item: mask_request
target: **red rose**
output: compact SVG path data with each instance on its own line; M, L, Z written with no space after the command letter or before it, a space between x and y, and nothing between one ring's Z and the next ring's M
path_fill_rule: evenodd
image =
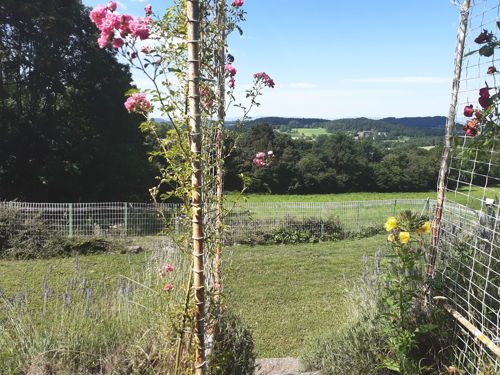
M472 117L473 113L474 113L473 106L474 105L467 105L469 106L465 106L464 111L464 116L468 117Z

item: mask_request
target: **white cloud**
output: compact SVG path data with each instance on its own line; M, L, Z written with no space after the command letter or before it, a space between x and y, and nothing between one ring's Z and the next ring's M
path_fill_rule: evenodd
M118 1L117 3L119 6L121 8L125 10L127 10L127 8L126 4L123 3Z
M416 76L409 76L405 77L381 77L361 78L342 79L341 82L350 83L395 83L418 84L432 84L447 83L451 83L451 78L447 77Z

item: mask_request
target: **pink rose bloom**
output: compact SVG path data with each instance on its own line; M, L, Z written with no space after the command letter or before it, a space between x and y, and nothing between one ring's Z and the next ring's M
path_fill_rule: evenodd
M138 58L136 57L138 56L136 52L132 52L130 56L131 58L132 59Z
M472 136L472 137L477 135L477 130L469 129L468 128L465 132L465 135L468 136Z
M107 46L110 35L109 33L103 31L97 41L100 48L104 48Z
M163 270L164 268L167 272L171 272L175 269L174 268L171 264L165 263L167 264L163 264L162 268L163 266Z
M89 16L91 20L95 23L99 29L102 22L102 20L106 17L107 11L107 10L106 6L102 5L95 7L90 13Z
M464 111L464 116L468 117L472 117L474 111L473 109L473 105L468 105L470 106L465 106Z
M112 43L113 48L119 48L123 46L124 42L121 38L115 38Z
M234 56L233 56L230 54L227 55L227 60L229 63L233 63L234 61Z
M234 0L232 4L234 7L238 7L237 8L242 6L243 4L244 6L244 0Z
M152 13L152 6L153 5L150 4L146 5L144 9L147 16L151 15Z
M124 104L125 107L129 113L136 112L148 112L152 109L152 105L151 104L146 98L144 94L140 93L134 93L128 98Z
M106 6L106 8L110 10L111 12L115 11L117 7L117 3L112 1L110 1Z
M163 288L164 291L166 292L170 292L174 288L172 284L166 284Z
M493 74L497 72L497 70L495 66L490 66L487 71L487 74Z
M483 116L482 117L482 113L478 110L476 110L475 115L478 120L481 120Z
M256 158L264 158L266 156L265 152L259 152L256 154Z
M275 84L274 82L269 75L264 72L259 72L261 73L256 73L253 75L256 80L259 81L259 80L263 81L265 86L272 88L274 88Z
M226 64L225 66L225 70L232 76L234 76L237 72L236 68L231 64Z
M235 87L235 80L232 78L230 78L228 82L228 86L231 90L232 89Z
M98 26L99 30L103 31L104 32L111 33L117 24L118 18L115 14L109 13L108 13L104 19L101 22L100 26Z
M150 48L146 46L144 46L141 48L141 52L145 53L146 54L150 54L151 52Z
M117 24L118 22L117 28L120 32L120 35L123 37L127 36L131 31L129 26L131 21L133 21L132 17L128 15L121 15L118 17Z

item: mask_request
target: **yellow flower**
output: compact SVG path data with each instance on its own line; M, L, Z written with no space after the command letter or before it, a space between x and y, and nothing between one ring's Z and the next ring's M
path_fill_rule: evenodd
M430 222L426 222L421 228L424 233L430 233L431 228L431 224Z
M387 241L392 242L394 242L394 234L390 233L392 234L388 234L390 235L388 236Z
M397 222L396 218L391 216L391 217L388 218L386 224L385 222L385 227L386 231L389 231L393 229L397 228Z
M408 243L410 238L410 236L409 232L401 232L399 235L399 241L404 244Z

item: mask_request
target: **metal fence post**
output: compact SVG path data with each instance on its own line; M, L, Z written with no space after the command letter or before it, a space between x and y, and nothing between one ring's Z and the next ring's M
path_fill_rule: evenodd
M68 224L69 226L68 230L69 232L69 236L71 239L74 235L74 225L73 218L74 212L73 207L73 203L69 203L69 220Z
M394 202L393 212L393 216L397 215L396 214L397 203L397 199L395 199Z
M124 207L123 205L124 213L124 228L123 235L125 235L126 237L128 230L128 206L127 202L124 202Z
M359 230L360 222L360 205L361 205L359 201L357 204L356 224L356 226Z

